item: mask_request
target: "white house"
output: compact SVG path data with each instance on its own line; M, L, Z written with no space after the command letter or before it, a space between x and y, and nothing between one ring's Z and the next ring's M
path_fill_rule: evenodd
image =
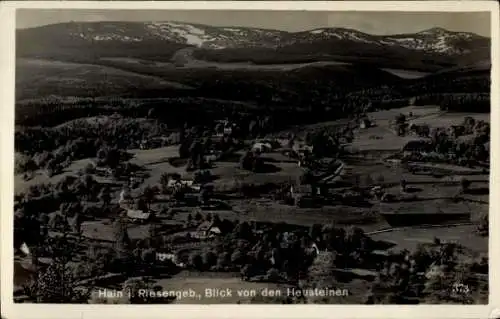
M151 213L145 212L141 210L134 210L128 209L127 212L127 217L133 220L138 220L145 221L150 219L151 215Z
M30 252L29 248L26 243L23 243L20 247L20 251L24 253L26 256L30 256Z
M252 149L254 151L260 152L261 153L268 152L272 150L272 145L269 143L257 142L253 144Z
M210 164L216 161L218 157L216 154L207 154L209 155L204 155L203 158L204 162L208 164Z

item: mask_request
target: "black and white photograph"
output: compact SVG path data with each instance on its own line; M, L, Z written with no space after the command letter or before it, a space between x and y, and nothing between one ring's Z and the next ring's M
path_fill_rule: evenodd
M492 71L492 11L360 11L248 10L94 9L17 8L15 20L15 106L13 204L13 292L14 303L43 304L219 304L446 305L487 305L489 301L490 126Z

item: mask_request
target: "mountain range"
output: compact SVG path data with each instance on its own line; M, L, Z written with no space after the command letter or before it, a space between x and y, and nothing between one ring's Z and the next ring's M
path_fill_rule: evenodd
M433 28L412 34L374 35L343 28L321 28L307 31L293 32L237 27L219 27L177 22L73 22L16 30L16 119L18 123L39 125L42 118L52 125L76 118L109 111L110 103L118 103L115 109L137 115L152 108L160 109L173 124L182 122L193 115L208 116L206 112L242 112L243 104L246 111L288 112L297 115L299 119L310 116L309 121L326 118L339 118L358 110L369 101L384 108L406 105L409 97L433 95L431 103L438 103L435 96L469 96L488 95L490 88L490 39L472 33L447 31L441 28ZM485 101L483 109L488 110L488 105Z
M258 64L287 63L308 60L334 60L351 62L358 57L361 62L382 63L384 67L404 67L406 63L408 68L434 71L448 67L454 67L480 60L488 60L490 55L490 39L473 33L449 31L441 28L434 28L411 34L373 35L346 28L321 28L307 31L291 32L242 27L219 27L179 22L70 22L17 30L17 54L21 57L63 57L82 60L83 55L95 57L134 57L168 61L176 51L182 48L190 47L195 50L194 56L200 59L221 62L250 62Z

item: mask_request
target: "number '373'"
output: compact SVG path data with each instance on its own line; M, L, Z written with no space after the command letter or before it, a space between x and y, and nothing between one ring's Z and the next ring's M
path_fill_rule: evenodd
M454 293L465 294L466 294L470 292L469 286L461 283L456 283L452 285L452 290Z

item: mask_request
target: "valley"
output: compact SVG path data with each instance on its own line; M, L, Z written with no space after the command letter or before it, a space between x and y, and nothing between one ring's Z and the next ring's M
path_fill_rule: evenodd
M424 303L483 304L488 302L488 268L490 145L490 82L489 39L469 32L454 32L436 27L412 34L374 35L343 28L322 28L299 32L237 27L220 27L170 21L164 22L74 22L17 30L14 227L15 265L19 269L14 294L17 301L71 303L113 303L140 304L163 303L252 303L405 304ZM342 296L263 295L264 290L311 289L340 288L348 292ZM206 297L202 293L206 288L256 291L255 296ZM195 297L148 298L136 292L184 291L195 291ZM124 298L106 298L98 293L103 289L132 292ZM474 292L459 296L448 289L458 282Z

